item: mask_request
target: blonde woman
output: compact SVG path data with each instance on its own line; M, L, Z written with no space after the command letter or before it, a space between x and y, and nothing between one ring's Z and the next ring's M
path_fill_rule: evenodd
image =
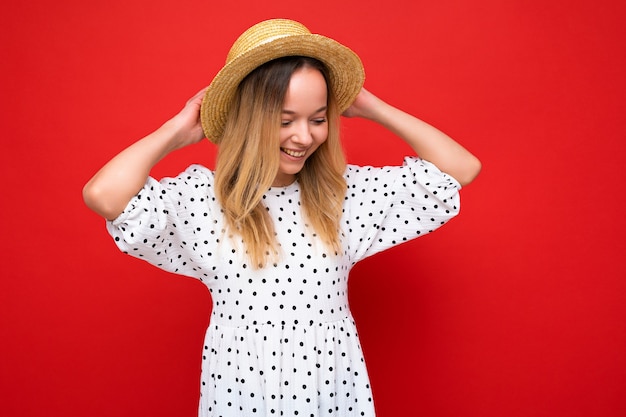
M366 257L434 230L459 213L459 188L472 182L481 169L478 159L441 131L386 103L363 88L364 74L360 59L350 49L324 36L311 34L305 26L291 20L271 20L257 24L242 34L232 47L224 67L207 88L192 97L177 115L109 161L84 187L84 202L107 221L107 228L122 251L168 271L197 278L207 285L213 300L212 315L204 344L199 416L262 416L295 415L374 416L375 412L367 372L347 297L348 276L353 265ZM380 168L346 165L339 138L339 120L341 116L360 117L382 125L402 139L420 156L407 157L402 166ZM158 181L149 176L151 168L172 151L200 142L205 136L220 146L215 171L194 164L178 176Z

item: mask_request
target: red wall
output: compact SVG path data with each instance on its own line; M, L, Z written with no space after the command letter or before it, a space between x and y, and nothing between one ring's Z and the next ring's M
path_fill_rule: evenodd
M81 186L111 156L177 112L187 98L209 82L220 67L234 38L249 25L270 17L290 17L351 46L363 58L367 73L366 88L443 129L479 155L485 167L479 179L463 191L462 215L436 233L374 257L356 267L351 280L351 301L369 365L379 416L569 416L626 416L626 294L624 160L626 3L618 0L572 1L519 0L421 1L318 0L313 2L209 1L116 0L107 2L34 0L27 2L4 2L0 11L0 119L2 125L0 231L0 414L4 416L193 416L197 406L201 342L210 309L209 292L195 280L169 275L119 253L104 230L104 222L82 205ZM397 164L407 149L399 140L361 120L345 122L345 141L350 163ZM173 155L155 170L155 176L175 174L193 161L213 166L214 148L205 143Z

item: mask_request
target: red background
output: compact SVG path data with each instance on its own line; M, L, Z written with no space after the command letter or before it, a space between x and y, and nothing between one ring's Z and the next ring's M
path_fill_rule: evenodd
M479 156L485 168L476 182L463 190L463 213L440 231L362 262L352 273L350 296L370 371L379 416L626 416L626 299L624 162L626 3L619 0L572 1L518 0L427 1L320 0L312 2L114 0L105 2L36 0L4 2L0 11L0 119L2 124L0 231L0 413L4 416L194 416L197 407L201 342L210 310L210 294L198 281L170 275L119 253L106 233L103 221L82 205L81 188L90 176L118 151L157 127L215 75L236 35L255 22L272 17L291 17L352 47L362 57L367 71L366 88L443 129ZM349 162L364 164L399 163L408 149L396 138L364 121L348 120L343 124ZM154 172L155 177L176 174L193 161L213 166L215 149L207 142L169 156Z

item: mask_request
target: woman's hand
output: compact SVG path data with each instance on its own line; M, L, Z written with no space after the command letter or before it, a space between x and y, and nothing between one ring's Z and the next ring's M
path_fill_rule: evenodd
M377 97L364 88L363 87L349 108L344 111L343 116L351 118L354 117L359 117L372 120L374 116L375 109L382 103Z
M188 100L181 111L166 123L166 125L171 125L176 141L172 149L179 149L192 144L200 142L205 136L202 129L200 117L200 110L202 102L206 89L205 87Z

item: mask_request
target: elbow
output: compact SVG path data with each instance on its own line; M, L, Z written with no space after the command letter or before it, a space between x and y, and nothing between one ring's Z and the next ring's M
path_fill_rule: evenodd
M95 187L93 186L91 181L84 185L84 186L82 190L82 194L83 200L86 206L92 210L94 210L95 203L97 200L94 189Z
M472 183L480 173L482 169L482 164L480 160L473 155L465 164L464 168L462 172L456 180L464 187Z
M87 207L99 215L108 220L112 220L118 217L121 211L107 203L106 193L94 182L90 181L83 187L82 194L83 200Z

